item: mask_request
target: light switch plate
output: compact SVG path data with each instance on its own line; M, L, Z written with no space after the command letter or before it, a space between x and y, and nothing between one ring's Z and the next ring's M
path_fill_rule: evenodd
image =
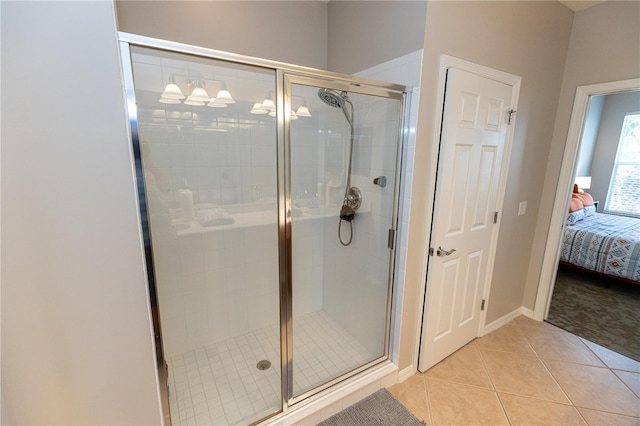
M518 216L523 215L526 213L527 205L527 201L523 201L519 203Z

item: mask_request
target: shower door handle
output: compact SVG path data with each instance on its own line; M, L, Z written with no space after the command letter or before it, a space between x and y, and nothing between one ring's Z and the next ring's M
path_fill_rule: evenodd
M440 246L439 246L436 252L437 256L441 257L448 256L457 251L455 250L457 249L445 250L442 245Z

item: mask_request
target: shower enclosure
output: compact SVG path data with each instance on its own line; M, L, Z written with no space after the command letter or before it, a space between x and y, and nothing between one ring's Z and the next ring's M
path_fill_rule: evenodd
M151 298L162 372L166 372L170 413L172 424L219 424L252 423L288 409L326 389L387 359L392 288L404 87L121 33L121 46Z

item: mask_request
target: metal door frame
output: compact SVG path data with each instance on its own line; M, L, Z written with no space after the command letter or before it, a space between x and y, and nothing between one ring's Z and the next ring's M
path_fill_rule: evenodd
M376 87L355 85L344 82L328 81L314 76L302 75L292 72L282 71L278 77L278 83L282 83L283 90L278 89L278 94L283 93L283 112L285 118L281 134L284 140L278 145L284 148L282 159L286 170L291 171L291 136L290 132L291 88L292 84L321 88L326 88L346 92L399 100L401 101L400 110L398 136L396 144L396 159L395 178L392 219L389 225L394 232L394 238L397 233L399 191L400 193L403 138L402 128L404 124L406 93L383 89ZM395 263L396 245L394 240L389 255L389 271L387 293L384 352L382 356L339 376L295 397L293 393L292 369L293 359L293 337L292 296L287 299L287 311L282 326L284 335L291 344L282 352L283 358L283 364L289 368L287 394L288 405L291 406L312 396L387 359L389 352L392 292L393 288L393 274ZM291 214L292 205L291 194L291 173L287 173L283 180L284 187L281 194L285 194L284 206L280 205L284 210L284 214L288 219L285 225L286 239L286 252L288 267L286 271L287 277L287 293L292 295L293 289L292 261Z

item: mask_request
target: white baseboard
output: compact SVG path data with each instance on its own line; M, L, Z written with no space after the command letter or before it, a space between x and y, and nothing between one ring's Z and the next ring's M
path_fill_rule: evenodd
M417 370L416 369L413 364L409 366L398 372L398 383L402 383L403 382L415 374Z
M531 319L535 319L534 316L534 312L532 309L524 308L526 307L521 307L522 315L523 315Z
M533 311L523 307L519 307L513 311L494 321L490 323L485 325L482 331L482 336L496 330L504 325L505 325L517 317L521 315L529 316L529 312L532 316ZM526 310L528 312L523 312Z

